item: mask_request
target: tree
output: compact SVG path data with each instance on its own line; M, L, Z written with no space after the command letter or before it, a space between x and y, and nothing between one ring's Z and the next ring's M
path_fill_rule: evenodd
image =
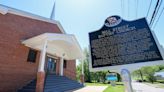
M155 66L149 66L143 67L140 69L136 70L132 73L133 77L137 77L142 79L143 82L143 77L145 77L147 81L152 82L150 83L154 83L156 80L155 75L154 77L155 72L157 72L164 69L164 65L159 65Z
M159 69L160 70L164 70L164 65L158 65Z
M83 52L85 57L84 58L82 62L80 59L80 64L78 65L76 70L77 72L77 80L80 80L80 76L82 71L82 63L83 61L84 72L84 76L85 74L84 78L86 82L91 82L89 68L89 53L86 47Z
M147 67L142 67L141 69L143 73L143 74L147 79L149 81L152 83L154 83L156 80L155 75L154 77L155 72L159 71L159 67L157 66L145 66Z
M133 77L141 78L142 81L144 81L143 77L143 73L141 69L137 69L139 70L135 70L132 74Z
M116 81L121 82L122 80L121 75L118 73L117 72L117 76L118 80Z
M106 71L98 71L100 72L96 72L98 77L98 82L106 83L105 82L106 78L106 74L109 72Z
M107 71L94 72L90 72L89 69L89 53L87 48L85 48L83 52L85 57L86 58L82 59L84 60L79 62L83 62L84 68L84 73L85 77L84 75L85 79L84 77L85 81L86 82L100 82L105 83L106 77L106 75ZM82 69L82 63L80 63L77 67L76 71L77 69L77 80L80 80L80 77Z
M76 65L76 80L80 81L81 72L82 70L81 65L80 63L77 67Z
M87 48L85 48L84 51L85 58L83 62L84 62L84 67L85 81L87 82L91 82L90 76L89 65L89 52Z
M90 72L90 74L91 82L95 82L93 83L98 82L98 74L95 72Z

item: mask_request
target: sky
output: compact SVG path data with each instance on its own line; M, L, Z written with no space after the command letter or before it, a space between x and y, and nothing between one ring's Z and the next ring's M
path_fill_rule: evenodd
M79 42L81 47L84 49L84 48L88 47L89 43L88 33L94 31L99 30L104 24L105 19L110 16L115 15L121 16L123 19L128 20L137 20L135 19L146 17L149 6L151 0L0 0L0 4L1 4L14 8L28 12L45 17L50 18L50 17L54 3L55 1L55 20L58 20L62 25L67 34L74 34ZM151 28L153 29L158 39L160 44L164 46L164 18L164 13L163 13L155 28L153 27ZM147 20L149 23L154 8L157 0L153 0ZM164 6L164 2L163 2L159 11L161 11Z

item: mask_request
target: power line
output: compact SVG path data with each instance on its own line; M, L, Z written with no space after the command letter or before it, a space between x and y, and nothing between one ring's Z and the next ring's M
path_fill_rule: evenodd
M160 3L158 7L157 6L157 10L154 16L154 19L152 21L152 25L149 26L153 26L153 25L158 13L162 3L162 0L160 0Z
M164 5L163 7L157 20L154 25L153 29L154 29L159 21L160 18L164 11Z
M152 0L151 0L149 6L148 11L146 17L147 18L150 11L151 6L152 4Z
M157 10L157 8L159 4L159 1L161 0L157 0L157 2L154 10L150 21L149 25L151 25L154 18L155 14Z

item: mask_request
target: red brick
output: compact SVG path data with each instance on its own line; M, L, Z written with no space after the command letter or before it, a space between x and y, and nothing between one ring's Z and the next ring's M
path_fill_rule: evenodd
M75 60L67 60L67 66L68 67L64 68L64 76L66 76L71 79L76 80L76 66L75 68L76 64Z
M29 50L29 48L25 46L21 43L21 40L24 40L47 32L52 33L61 33L61 32L56 24L54 24L46 22L28 18L12 14L8 14L4 15L0 14L0 92L13 92L25 85L30 81L35 78L36 78L38 66L40 51L38 51L36 62L34 63L27 62L27 58ZM72 79L74 79L76 78L75 71L75 61L71 61L66 63L68 63L66 70L65 68L64 71L64 75ZM59 73L59 60L57 60L57 68L56 70L58 75Z
M37 79L36 92L43 92L44 88L45 74L45 72L38 72L37 75Z

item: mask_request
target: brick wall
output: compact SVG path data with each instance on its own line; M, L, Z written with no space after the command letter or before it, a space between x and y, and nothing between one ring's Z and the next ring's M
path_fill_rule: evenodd
M74 60L67 60L66 63L67 64L65 69L64 67L64 76L66 76L71 79L76 80L76 61Z
M37 67L38 67L39 53L37 54L37 58L36 63L33 63L27 62L27 59L29 48L21 44L21 40L29 38L46 32L50 32L61 33L58 27L54 24L49 23L32 19L27 18L11 14L1 15L0 13L0 92L13 92L17 89L24 85L28 82L36 77Z

